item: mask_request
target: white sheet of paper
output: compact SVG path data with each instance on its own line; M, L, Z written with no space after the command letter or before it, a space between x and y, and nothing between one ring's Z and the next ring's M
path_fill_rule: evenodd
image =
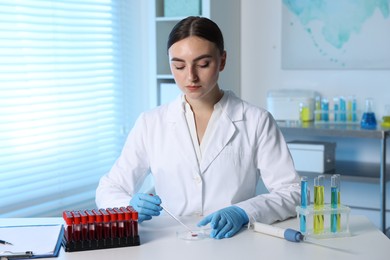
M60 236L62 225L39 225L37 226L20 226L0 227L0 239L11 243L14 245L0 245L0 255L5 251L17 252L21 252L32 251L34 255L52 255L55 251L58 240L61 239Z

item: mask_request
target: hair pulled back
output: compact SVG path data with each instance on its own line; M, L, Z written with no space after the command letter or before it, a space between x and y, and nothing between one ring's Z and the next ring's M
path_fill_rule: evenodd
M170 33L167 44L167 51L175 43L181 40L191 36L196 36L207 40L214 43L219 50L221 55L224 51L224 41L222 33L220 29L216 23L209 19L204 17L193 16L189 16L176 24Z

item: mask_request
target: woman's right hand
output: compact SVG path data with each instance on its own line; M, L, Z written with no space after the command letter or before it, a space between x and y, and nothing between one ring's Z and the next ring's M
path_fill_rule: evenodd
M141 222L145 220L149 220L152 219L152 216L156 216L160 215L160 210L161 212L162 208L160 205L162 202L158 195L152 195L141 193L136 193L132 198L130 201L130 205L138 212L138 222Z

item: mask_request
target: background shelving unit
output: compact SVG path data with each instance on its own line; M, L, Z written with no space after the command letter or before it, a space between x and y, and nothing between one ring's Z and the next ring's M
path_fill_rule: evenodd
M379 183L380 195L379 203L362 202L362 205L355 205L356 208L375 210L378 206L380 213L380 223L382 231L386 232L386 197L387 181L389 178L387 171L390 167L387 161L387 144L390 134L390 129L383 129L379 128L375 130L369 130L361 129L359 125L343 125L325 124L321 125L311 124L292 124L280 123L279 126L287 141L291 136L302 137L306 140L317 137L325 137L333 141L349 138L354 139L371 139L376 141L379 153L379 163L374 163L338 160L336 155L336 167L335 171L328 174L340 173L343 180L353 182L355 186L354 195L359 197L363 200L367 199L364 194L366 191L364 188L360 189L356 189L359 185L364 183L368 185L373 184L377 187ZM313 178L319 174L305 173L300 173Z

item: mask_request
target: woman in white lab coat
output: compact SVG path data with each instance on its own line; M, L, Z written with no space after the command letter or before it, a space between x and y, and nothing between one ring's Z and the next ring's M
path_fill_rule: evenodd
M219 72L223 70L226 62L226 54L221 31L215 23L206 18L189 17L179 22L173 29L168 40L168 53L171 70L176 83L184 94L172 102L141 114L130 133L120 156L109 173L101 178L96 195L96 202L99 207L110 207L132 205L139 213L140 223L160 214L161 205L177 215L194 215L205 216L198 225L206 225L210 223L212 229L211 236L218 239L230 237L237 233L244 225L254 221L269 223L295 216L295 208L300 199L299 177L296 172L286 143L272 116L264 109L251 105L235 96L232 92L222 90L218 84ZM149 172L153 175L156 195L152 196L138 192ZM261 177L269 193L256 196L256 185Z

